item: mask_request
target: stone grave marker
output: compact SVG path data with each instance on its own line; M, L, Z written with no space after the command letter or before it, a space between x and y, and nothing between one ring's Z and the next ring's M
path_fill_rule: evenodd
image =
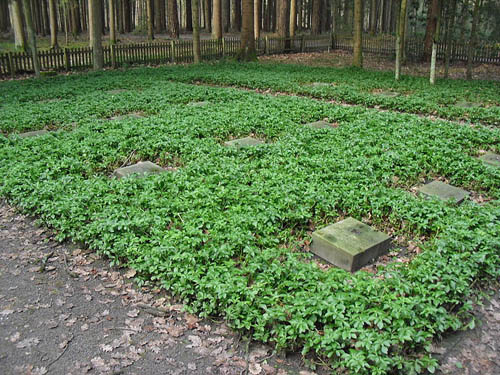
M193 107L200 107L207 106L211 103L208 101L201 101L199 102L192 102L188 103L188 106Z
M245 138L230 140L232 141L226 141L223 145L230 147L235 147L238 149L255 146L258 145L264 144L266 143L262 141L251 137L245 137Z
M36 130L38 131L33 131L16 134L21 138L25 138L36 137L42 135L48 134L50 132L46 130Z
M401 95L401 93L394 91L378 91L374 94L381 96L392 98L397 97Z
M138 112L132 112L130 113L124 114L110 117L109 119L113 121L116 120L123 120L132 118L137 119L143 118L145 117L142 113Z
M374 230L369 226L351 217L316 231L312 235L311 252L336 266L351 272L355 272L374 259L387 252L391 243L391 239L388 235Z
M480 106L476 103L471 102L464 100L462 100L455 103L455 106L463 108L470 108L477 107Z
M417 189L421 195L430 197L430 196L439 198L439 199L447 201L447 200L452 199L458 204L462 203L469 195L467 191L453 186L440 181L433 181L429 183L422 186Z
M149 174L161 173L166 171L166 170L155 164L149 161L145 161L143 162L139 162L133 165L116 169L113 173L113 177L120 179L127 176L134 175L138 177L143 177Z
M492 152L487 152L479 158L484 163L500 168L500 155L496 154Z
M320 121L313 122L311 123L305 124L305 126L312 128L318 129L333 128L332 124L329 123L325 121L320 120Z
M323 82L313 82L306 85L309 85L307 86L318 87L328 87L333 85L331 83Z

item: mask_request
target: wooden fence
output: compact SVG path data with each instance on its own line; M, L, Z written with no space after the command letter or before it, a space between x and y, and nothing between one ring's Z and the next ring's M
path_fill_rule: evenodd
M189 63L193 61L192 40L174 40L170 41L108 46L104 48L104 62L106 67L114 67L137 64ZM323 36L301 36L290 38L275 38L265 37L256 41L257 55L321 51L335 49L353 51L353 36L325 35ZM39 55L42 71L67 71L90 68L92 64L92 48L64 48L54 50L40 51ZM239 52L240 40L236 37L217 40L201 40L201 51L203 60L213 60L234 56ZM33 73L33 67L31 54L22 52L0 53L0 76L14 76L18 74ZM379 36L371 37L367 36L363 40L363 51L369 53L391 57L395 56L395 38L391 36ZM475 49L474 62L500 64L500 47L480 45ZM423 40L411 38L406 43L406 55L409 60L419 60L423 54ZM451 57L453 61L467 61L467 45L453 42L451 46ZM444 59L445 49L445 43L438 43L437 59Z

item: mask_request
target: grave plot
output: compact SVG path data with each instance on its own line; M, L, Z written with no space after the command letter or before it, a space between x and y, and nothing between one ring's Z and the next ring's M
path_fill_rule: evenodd
M306 86L317 87L329 87L334 86L334 84L325 82L314 82L306 84Z
M155 164L149 161L145 161L143 162L139 162L133 165L116 169L113 173L113 177L120 179L126 177L132 176L139 177L144 177L148 175L166 172L166 170Z
M391 98L397 97L402 95L402 94L396 91L384 90L376 90L378 91L373 91L373 94L384 97Z
M311 252L336 266L351 272L355 272L374 259L387 252L391 243L391 238L385 234L374 230L369 226L351 217L316 231L312 235Z
M483 162L483 163L494 166L498 168L500 168L500 155L492 152L486 152L485 154L478 158Z
M256 146L259 145L265 144L265 142L250 136L249 137L239 138L241 139L236 139L228 141L227 141L223 144L228 147L234 147L238 149Z
M329 123L325 121L321 120L320 121L312 122L304 125L307 127L317 129L334 128L338 126L339 125Z
M440 181L433 181L429 183L422 186L417 189L420 194L424 196L431 197L436 197L442 200L447 201L452 199L458 204L462 203L465 199L469 197L469 192L451 185L445 183Z
M464 100L462 100L455 103L455 106L463 108L471 108L480 107L480 104Z

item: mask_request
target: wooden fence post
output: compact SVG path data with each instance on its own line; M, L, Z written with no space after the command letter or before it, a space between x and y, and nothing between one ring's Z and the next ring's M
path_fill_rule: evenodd
M70 64L69 53L67 48L65 48L63 49L64 57L64 61L65 69L68 73L69 72L71 68Z
M225 39L223 36L222 41L222 57L225 57Z
M111 65L113 69L116 69L117 66L116 61L115 45L111 44L113 45L110 45Z
M268 55L269 55L269 40L267 35L265 38L265 54Z
M300 47L300 52L302 52L303 53L305 49L305 36L303 35L301 36Z
M11 76L13 79L15 76L15 70L12 57L12 53L8 53L8 69Z

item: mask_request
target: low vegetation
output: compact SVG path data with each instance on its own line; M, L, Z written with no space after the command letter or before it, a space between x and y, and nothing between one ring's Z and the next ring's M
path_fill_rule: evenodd
M297 67L235 67L228 64L139 70L1 83L0 194L56 231L58 238L84 242L91 248L110 257L112 264L135 267L141 283L156 281L202 316L222 316L235 328L257 340L274 343L278 348L313 352L328 360L333 367L357 374L374 374L435 372L437 361L430 355L431 340L449 330L457 330L473 323L467 313L477 284L500 277L500 170L476 159L482 150L500 151L500 129L424 119L413 115L357 107L343 107L309 98L265 95L234 89L191 85L167 80L201 81L291 92L429 114L437 107L442 117L464 118L464 110L448 105L453 100L465 99L498 106L493 84L477 85L478 91L467 91L472 84L444 82L429 90L417 79L407 78L396 86L386 75L350 70L305 69L300 75ZM311 231L333 222L350 215L394 236L393 259L373 272L349 273L339 269L320 267L308 251ZM459 206L433 199L427 200L413 194L410 188L437 176L491 200L485 203L471 200ZM113 169L147 159L172 170L143 178L110 179ZM266 141L265 145L239 150L222 146L226 140L250 135ZM380 98L371 92L381 88L413 93L406 98ZM491 123L495 109L482 107L470 112L473 119ZM54 132L35 138L21 139L12 133L49 127ZM303 124L323 118L339 126L331 129L309 129ZM312 87L304 84L319 81L337 83L331 87ZM140 113L146 117L109 119L117 114ZM211 103L202 107L186 105L200 100ZM411 252L404 262L398 254Z

